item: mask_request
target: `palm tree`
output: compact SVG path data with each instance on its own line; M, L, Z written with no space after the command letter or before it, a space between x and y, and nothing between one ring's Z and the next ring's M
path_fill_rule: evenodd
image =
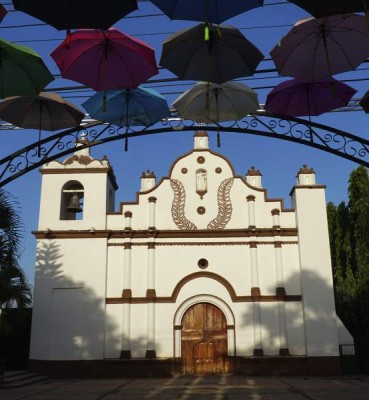
M0 314L3 307L29 307L32 301L31 290L27 282L26 278L22 269L19 265L19 257L21 252L21 248L23 236L23 224L19 214L18 204L14 198L4 190L0 189Z

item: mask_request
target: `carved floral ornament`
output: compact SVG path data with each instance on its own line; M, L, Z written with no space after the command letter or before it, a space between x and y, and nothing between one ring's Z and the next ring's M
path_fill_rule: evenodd
M218 188L217 194L218 212L216 217L207 224L207 229L224 229L230 220L232 215L233 210L230 195L230 191L233 185L234 180L233 176L222 181ZM174 196L171 209L173 221L180 230L194 230L198 229L196 225L185 217L186 194L185 189L181 181L171 178L170 183L174 193ZM197 193L200 186L197 186ZM202 185L205 182L201 182ZM201 215L206 213L200 213Z

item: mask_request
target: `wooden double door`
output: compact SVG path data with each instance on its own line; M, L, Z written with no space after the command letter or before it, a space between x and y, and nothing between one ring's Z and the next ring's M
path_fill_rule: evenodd
M219 308L209 303L200 303L193 306L186 311L182 321L182 374L194 374L199 375L229 373L229 368L227 334L227 325L225 316Z

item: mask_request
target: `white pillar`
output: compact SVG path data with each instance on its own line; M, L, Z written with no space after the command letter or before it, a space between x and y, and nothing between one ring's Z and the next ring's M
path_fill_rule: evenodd
M258 270L257 249L257 243L255 242L250 242L250 256L251 276L251 282L252 288L259 288L259 279Z
M121 358L123 358L127 359L131 358L131 354L130 333L130 324L131 304L127 302L123 304L123 324L122 331L123 329L122 341L122 345Z
M132 228L132 212L128 211L127 210L124 214L125 220L125 225L124 229L127 230L131 230Z
M155 337L155 302L156 298L155 283L155 242L148 242L148 255L147 288L147 293L146 295L148 303L147 306L147 341L146 358L156 358Z
M153 229L157 229L155 227L155 216L156 200L158 200L154 197L149 197L148 202L149 200L149 230Z
M129 242L125 242L124 245L124 263L123 286L123 290L127 289L131 291L131 243Z
M175 358L180 358L181 356L181 344L182 346L181 338L182 326L180 325L174 327L174 342L175 346L174 353Z
M273 220L273 227L276 228L280 227L280 211L277 209L273 209L271 212Z
M155 303L149 301L147 305L148 316L147 325L147 343L146 358L156 358L155 339Z
M130 302L132 297L131 284L131 242L124 242L124 254L123 291L122 295L123 301L123 316L122 339L122 345L121 358L131 358L131 346L130 342L131 320L131 306Z
M255 196L251 195L249 195L248 197L247 195L248 209L249 227L254 227L256 226L255 221Z
M258 263L257 256L257 242L250 242L250 254L251 276L251 282L252 286L251 290L251 294L253 301L253 311L254 333L254 356L262 356L263 354L262 338L261 327L261 318L260 299L261 295L259 285Z
M151 289L155 290L155 243L153 242L149 242L148 245L148 261L147 282L147 289Z
M280 344L279 355L289 355L288 342L287 337L286 316L285 303L284 298L286 294L284 285L283 270L282 247L281 242L279 241L274 243L275 251L276 277L276 293L278 300L278 324Z
M232 324L231 326L227 326L227 332L228 350L228 355L231 356L235 356L235 328Z

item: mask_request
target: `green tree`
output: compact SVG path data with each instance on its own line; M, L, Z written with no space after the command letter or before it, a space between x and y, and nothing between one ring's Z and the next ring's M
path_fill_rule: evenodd
M336 206L330 202L327 207L333 272L337 313L354 338L356 353L361 361L361 367L364 371L368 366L364 360L368 357L369 351L369 179L367 169L361 165L350 174L348 193L349 200L347 205L343 202Z
M23 235L23 225L18 208L18 204L11 195L0 188L0 314L3 307L29 307L31 304L31 290L28 284L23 271L19 264Z

